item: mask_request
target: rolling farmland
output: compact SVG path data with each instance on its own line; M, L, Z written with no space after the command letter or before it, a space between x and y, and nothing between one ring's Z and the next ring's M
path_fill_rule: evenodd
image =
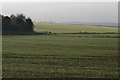
M90 32L95 32L100 33L113 32L117 33L118 32L118 28L111 27L107 27L85 26L76 25L60 24L53 24L35 23L35 31L40 32L49 31L53 33L58 33L56 34L52 34L32 35L3 35L2 43L3 47L2 51L3 53L3 78L117 78L119 74L118 73L118 37L117 39L118 34L59 34L62 33L69 33Z
M54 33L72 33L87 32L94 32L98 33L113 32L118 33L118 28L116 27L112 27L98 26L93 26L79 25L65 24L54 24L40 23L35 23L34 22L35 28L34 30L38 32L46 31L50 31Z

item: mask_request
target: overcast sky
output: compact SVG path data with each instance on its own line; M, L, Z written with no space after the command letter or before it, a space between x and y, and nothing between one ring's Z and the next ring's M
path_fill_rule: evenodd
M114 23L118 21L118 7L117 2L37 2L35 3L31 2L18 3L13 2L9 3L2 3L2 14L4 15L8 15L13 14L22 13L27 16L31 18L34 21L47 21L64 22L89 22L110 23Z

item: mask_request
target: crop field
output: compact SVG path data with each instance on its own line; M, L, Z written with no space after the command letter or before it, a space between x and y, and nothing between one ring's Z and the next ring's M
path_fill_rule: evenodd
M118 67L118 38L116 38L117 34L42 34L40 35L3 35L2 40L2 62L3 60L2 66L3 70L2 77L5 78L118 78L119 74L118 73L119 68ZM79 25L75 25L74 29L68 29L67 30L68 26L67 24L66 27L59 27L64 24L36 24L35 30L39 32L44 31L50 31L54 33L65 33L80 32L79 30L84 29L82 26L81 29L77 27ZM116 32L118 28L109 27L111 28L105 27L94 28L95 26L91 29L89 25L84 31L86 31L85 32L94 30L100 32L98 31L102 30L102 32ZM46 28L42 27L46 26Z
M113 32L117 33L118 32L118 28L116 27L112 27L98 26L93 26L79 25L65 24L53 24L39 23L34 23L35 27L35 31L39 32L46 31L56 33L72 33L87 32L91 32L102 33L109 32Z

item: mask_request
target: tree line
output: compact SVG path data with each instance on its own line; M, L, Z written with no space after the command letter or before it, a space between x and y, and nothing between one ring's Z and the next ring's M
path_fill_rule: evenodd
M30 18L26 18L23 14L19 14L15 15L13 14L11 15L9 16L11 17L7 16L3 16L2 14L2 33L5 34L9 33L10 35L10 33L15 34L24 34L27 33L25 34L29 33L33 33L34 31L34 26L32 20Z

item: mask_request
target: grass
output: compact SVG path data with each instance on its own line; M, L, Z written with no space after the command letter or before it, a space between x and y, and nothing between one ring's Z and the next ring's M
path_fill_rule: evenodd
M102 33L109 32L113 32L117 33L118 32L118 28L116 27L112 27L98 26L93 26L79 25L65 24L54 24L40 23L34 23L35 27L35 31L39 32L46 31L52 32L55 33L72 33L87 32L93 32Z
M3 78L117 78L119 74L118 73L118 38L102 38L82 37L72 37L76 35L75 34L70 36L71 35L64 34L58 35L9 35L3 36L3 50L2 48L3 56Z
M2 40L2 59L3 63L2 68L3 71L2 76L4 78L118 78L119 74L118 73L118 38L116 38L120 35L116 34L58 34L61 33L69 33L90 32L103 33L112 32L116 33L118 32L118 28L111 27L89 26L78 25L58 24L50 24L38 23L34 23L35 27L35 31L40 32L49 31L47 32L58 33L56 34L33 35L3 35Z

